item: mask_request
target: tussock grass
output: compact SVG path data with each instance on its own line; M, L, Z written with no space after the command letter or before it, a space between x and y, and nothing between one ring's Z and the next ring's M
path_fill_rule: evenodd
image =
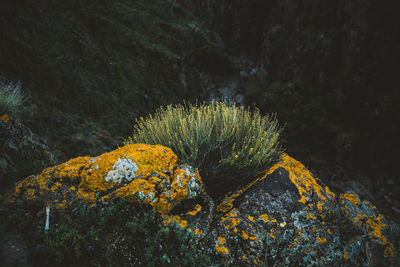
M134 128L134 133L125 143L137 143L160 144L171 148L178 156L181 161L198 168L209 192L213 196L217 197L236 186L253 178L258 173L264 170L273 162L279 158L281 151L278 139L282 131L275 116L262 116L257 109L253 111L244 107L230 106L222 102L212 102L208 104L194 105L190 104L162 107L158 109L154 115L138 119Z
M21 88L21 83L19 82L15 83L11 82L3 83L0 82L0 115L5 114L12 114L16 113L18 109L22 104L26 102L28 98L26 94L22 93Z

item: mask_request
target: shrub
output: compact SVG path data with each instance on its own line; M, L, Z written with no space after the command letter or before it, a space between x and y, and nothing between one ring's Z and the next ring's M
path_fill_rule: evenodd
M111 203L98 204L93 207L88 204L78 204L71 209L65 210L51 209L50 228L45 234L44 228L44 213L43 204L22 203L11 203L5 202L0 205L0 215L4 216L0 224L0 235L15 228L24 235L24 239L28 244L31 263L35 266L210 266L210 259L201 245L192 233L175 225L164 226L159 215L150 207L124 200Z
M212 102L208 104L194 105L190 104L162 107L153 115L138 119L134 128L134 133L125 143L137 143L160 144L171 148L178 156L182 163L187 163L198 168L210 195L218 198L224 193L238 185L251 179L259 172L266 169L271 163L279 158L281 151L278 140L281 130L275 116L262 116L257 109L252 112L249 108L230 106L222 102Z
M6 83L1 83L0 81L0 115L3 114L12 114L16 112L17 110L28 98L25 94L22 93L21 88L21 84L20 82L14 83L10 82Z

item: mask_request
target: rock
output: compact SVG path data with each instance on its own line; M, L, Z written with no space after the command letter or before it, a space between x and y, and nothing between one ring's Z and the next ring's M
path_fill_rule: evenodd
M298 266L354 265L393 266L399 263L399 232L395 224L391 223L368 202L361 202L355 194L340 195L338 203L336 196L307 170L301 163L284 154L279 162L267 171L265 175L243 188L229 194L217 205L214 225L205 239L208 248L213 249L219 263L234 265L260 265L285 266L289 265Z
M40 171L45 167L54 163L54 156L49 147L44 140L31 132L32 131L17 120L10 118L7 114L0 117L0 181L3 185L13 183L17 178L21 178L33 172Z
M95 157L79 157L57 166L46 169L40 174L31 176L23 180L15 186L14 197L22 197L26 199L43 199L48 205L63 208L70 206L77 201L92 203L99 201L111 201L118 198L130 199L143 202L152 205L160 214L166 214L183 201L199 197L204 191L203 183L197 171L187 165L177 166L177 156L168 148L158 145L135 144L121 147L114 151Z
M377 266L387 266L388 262L384 260L386 259L394 258L397 252L397 258L399 257L398 250L400 243L399 237L400 235L400 230L398 225L390 223L383 215L378 212L377 208L368 201L361 201L357 194L353 192L348 192L345 194L341 194L339 198L340 203L340 207L344 215L353 225L357 229L359 234L353 237L346 245L344 251L344 258L351 264L357 264ZM360 253L364 253L367 257L363 258L359 257Z
M216 222L216 226L212 231L207 241L210 246L214 244L215 252L225 257L228 264L264 264L269 262L276 266L292 264L296 265L325 264L340 261L342 255L340 247L339 232L338 226L328 222L339 211L335 203L335 195L326 187L321 186L318 182L304 166L287 155L283 155L281 161L275 165L262 177L240 190L228 194L222 202L217 206L218 218Z
M227 194L215 204L205 191L201 178L197 170L187 164L177 165L177 155L168 148L158 145L135 144L121 147L114 151L95 157L81 157L45 170L40 175L33 175L20 182L15 188L12 198L41 199L48 205L58 208L72 207L78 200L90 203L107 202L120 198L146 203L154 207L163 218L165 224L173 223L192 232L201 241L215 264L238 266L241 265L304 266L349 265L394 266L400 262L398 250L399 245L399 229L380 213L367 201L362 202L354 192L337 196L333 193L316 178L299 162L284 153L280 160L262 175L247 185Z

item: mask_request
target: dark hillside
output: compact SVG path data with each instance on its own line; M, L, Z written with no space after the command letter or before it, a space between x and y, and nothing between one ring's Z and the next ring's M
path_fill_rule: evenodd
M58 156L64 159L83 154L94 154L102 152L113 147L129 134L135 117L152 111L161 104L179 102L183 99L193 100L201 96L202 83L201 78L202 66L193 60L213 52L207 31L203 30L198 23L185 16L183 11L158 0L112 1L51 1L47 0L35 1L3 1L0 5L0 75L8 79L21 80L25 89L31 89L33 97L33 103L24 121L38 134L46 137L58 152Z
M400 34L400 27L395 0L307 1L208 1L114 0L110 1L44 0L38 1L20 0L16 1L3 1L0 5L0 75L9 80L22 81L24 89L33 95L20 117L34 132L48 140L58 159L63 160L79 155L95 155L114 148L130 134L134 119L155 110L158 105L207 98L210 88L219 89L222 84L235 88L245 99L246 104L259 107L263 113L277 112L279 120L286 124L284 142L288 152L312 167L317 174L339 190L346 183L360 182L374 201L382 201L394 215L400 216L400 209L392 210L391 206L400 207L397 164L397 152L400 147L399 91L397 86ZM246 68L251 75L241 75Z
M400 143L399 139L400 133L400 92L398 83L400 54L400 23L397 2L392 0L376 1L371 0L311 1L200 1L177 1L218 32L227 50L255 62L257 74L244 81L242 90L248 97L248 102L260 108L265 112L277 112L280 120L287 123L285 132L288 151L317 169L320 176L335 183L335 177L348 182L359 180L372 190L378 201L385 198L399 206L400 179L396 164ZM385 187L389 192L377 192Z

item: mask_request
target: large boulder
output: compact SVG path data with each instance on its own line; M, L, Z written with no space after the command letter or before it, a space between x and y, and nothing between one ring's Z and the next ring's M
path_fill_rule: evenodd
M262 176L247 186L229 194L217 205L216 210L215 222L204 240L207 246L214 249L215 253L222 257L218 259L220 263L234 265L261 265L284 266L291 265L296 266L357 265L388 266L398 264L400 258L398 252L400 231L396 225L390 222L372 206L367 202L361 202L355 193L351 193L337 196L333 193L317 179L299 162L284 153L280 161L271 168Z
M245 186L227 194L220 200L213 200L207 195L200 176L197 170L185 164L179 165L176 155L171 149L158 145L134 144L121 147L112 152L103 154L97 157L79 157L57 166L44 170L40 175L33 175L21 181L15 188L12 198L41 199L45 205L61 209L73 207L76 202L98 203L110 202L120 198L149 204L162 216L165 224L175 224L192 232L203 244L215 264L227 265L253 265L266 264L276 266L297 265L301 266L340 265L395 265L399 263L399 229L382 215L370 203L361 201L355 193L349 193L337 196L312 175L302 164L286 154L282 154L281 159L261 176Z
M54 156L45 140L36 135L28 128L17 120L11 118L7 115L2 115L0 118L0 181L3 186L14 182L17 178L21 178L30 174L31 173L40 171L45 167L54 163Z
M135 144L121 147L111 152L95 157L79 157L57 166L46 169L40 174L31 176L23 180L15 186L14 197L22 197L26 199L42 199L47 205L61 208L65 208L72 205L77 201L92 203L99 201L111 201L118 198L130 199L143 202L151 205L162 214L166 214L181 202L198 196L204 191L202 182L198 172L188 165L177 165L177 156L168 148L158 145Z

